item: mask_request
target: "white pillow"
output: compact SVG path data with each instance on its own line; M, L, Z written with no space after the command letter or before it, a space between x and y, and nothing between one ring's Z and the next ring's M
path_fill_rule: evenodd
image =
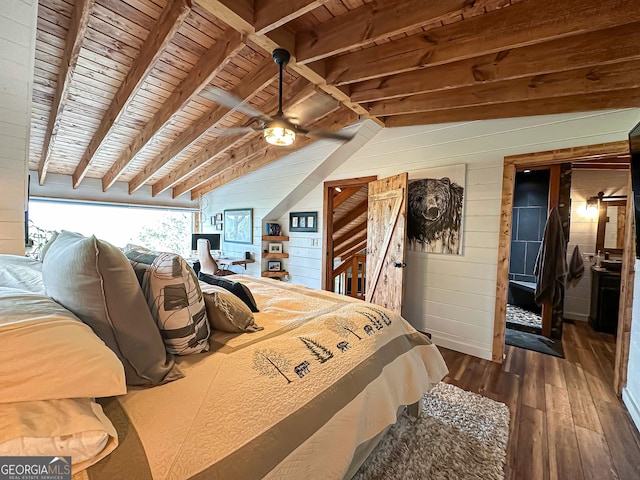
M0 456L71 456L74 474L92 465L115 449L118 444L117 434L113 425L104 414L101 406L87 398L83 398L13 403L14 404L0 404Z
M22 292L15 289L0 287L0 385L0 403L7 403L66 398L102 397L126 394L126 385L123 365L116 356L94 333L91 328L83 323L74 315L47 296Z

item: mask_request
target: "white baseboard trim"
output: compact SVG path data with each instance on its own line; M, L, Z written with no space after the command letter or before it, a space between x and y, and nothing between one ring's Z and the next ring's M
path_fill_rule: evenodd
M482 347L476 346L449 338L444 337L435 333L434 333L431 340L435 345L440 346L459 352L488 360L492 360L492 351Z
M623 402L627 409L630 415L638 430L640 430L640 402L634 399L632 395L626 387L622 390L622 398Z
M567 319L586 322L590 319L588 315L570 312L564 312L563 317Z

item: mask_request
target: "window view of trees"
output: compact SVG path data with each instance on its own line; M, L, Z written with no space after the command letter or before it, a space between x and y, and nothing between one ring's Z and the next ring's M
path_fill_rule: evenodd
M174 252L184 256L191 256L191 235L193 231L192 212L180 210L118 206L111 206L49 201L29 201L29 237L33 240L34 248L43 243L42 239L54 231L68 230L87 235L94 235L119 247L123 247L129 243L143 246L154 250Z

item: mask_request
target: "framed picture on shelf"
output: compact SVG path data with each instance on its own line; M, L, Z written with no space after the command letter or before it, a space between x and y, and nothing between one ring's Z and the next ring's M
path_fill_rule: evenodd
M317 212L290 212L289 225L290 225L289 230L291 232L318 232L317 221Z
M281 262L279 261L269 261L268 264L268 271L273 272L277 272L281 271Z
M241 209L225 210L223 223L225 227L224 230L224 241L228 243L253 244L253 209L248 208L246 209Z
M269 243L268 248L268 253L272 253L279 254L283 253L283 244L281 243Z

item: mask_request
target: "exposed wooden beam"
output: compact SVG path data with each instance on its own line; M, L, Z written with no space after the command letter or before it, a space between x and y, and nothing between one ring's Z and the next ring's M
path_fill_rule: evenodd
M572 169L577 170L629 170L630 168L629 164L611 163L577 163L572 165Z
M620 108L635 108L640 107L640 88L625 90L621 90L582 95L578 95L544 99L479 106L413 114L385 117L385 123L387 127L411 126L466 121L554 114Z
M244 135L231 137L218 137L199 152L184 162L161 179L152 186L152 195L155 196L167 189L176 186L176 192L185 192L196 185L191 185L184 191L182 185L178 187L179 182L190 182L189 177L195 172L207 164L210 160L223 154L240 142L257 135L254 131ZM284 106L285 110L309 98L315 91L314 86L310 84L303 78L299 78L284 89ZM273 97L262 106L262 110L266 113L271 113L277 111L277 98ZM254 123L252 119L238 121L233 127L242 127Z
M191 10L191 0L178 0L167 5L146 40L123 82L111 102L72 176L73 187L77 188L88 172L91 163L109 133L135 94L166 47L172 40ZM84 3L79 0L75 3Z
M85 34L87 30L89 19L95 0L75 2L73 9L69 28L67 34L65 48L57 78L57 83L50 112L38 168L39 180L40 185L44 185L53 148L60 125L61 119L68 97L72 80Z
M361 203L356 206L348 213L343 217L335 221L333 230L336 232L343 228L363 214L367 212L368 204L368 199L364 199Z
M129 183L129 193L131 194L147 182L151 177L209 130L217 125L236 110L223 106L217 106L186 129L157 157L147 164ZM272 59L268 58L263 61L246 76L231 92L235 96L245 101L249 101L270 84L277 76L278 72Z
M255 0L254 5L254 26L257 35L262 35L282 26L295 19L328 2L330 0Z
M220 38L200 59L188 76L176 87L174 91L143 129L133 142L119 157L102 179L103 189L105 191L112 186L138 153L166 123L175 113L181 109L206 86L210 83L212 79L224 69L228 63L244 46L241 35L237 32L230 29L219 37Z
M212 190L232 181L240 177L265 166L292 152L292 150L269 146L266 150L262 151L251 157L244 159L217 175L206 183L191 191L191 195L192 199L198 198ZM357 119L357 115L352 111L344 107L340 107L334 114L329 115L312 125L316 128L332 131L338 131L345 127L354 123ZM317 139L309 137L304 137L295 143L295 150L299 149L316 141Z
M561 2L549 2L545 0L527 0L502 9L493 11L385 44L328 59L324 65L314 67L324 72L327 83L334 85L341 85L466 59L579 34L634 22L638 19L629 13L629 3L616 0L565 0Z
M359 191L360 191L361 187L359 186L357 187L349 187L345 188L340 192L336 192L334 198L333 202L334 210L339 207L342 203Z
M351 258L360 251L367 247L367 240L365 237L365 239L358 243L348 250L345 251L340 255L346 258Z
M367 218L364 221L356 225L348 231L335 240L334 241L334 246L338 246L344 243L358 234L363 231L366 231L367 225Z
M287 68L299 74L350 109L359 115L370 119L367 111L360 105L351 101L347 94L341 89L327 83L324 75L317 66L313 69L306 65L297 64L295 56L295 38L285 29L279 29L266 35L258 35L251 19L247 19L246 16L232 0L196 0L203 8L246 36L248 40L261 48L270 55L275 48L287 48L293 55ZM371 119L383 127L383 122L376 118Z
M524 47L499 52L447 64L375 79L350 85L350 96L352 101L360 103L388 99L408 95L439 91L537 75L640 59L640 22Z
M585 68L499 82L486 83L479 85L392 99L374 103L369 106L370 112L377 116L396 115L494 104L550 98L626 89L640 87L640 60Z
M332 18L310 29L297 32L295 40L297 62L304 64L318 60L379 41L452 16L457 13L462 15L464 7L474 3L466 0L438 1L425 2L424 0L397 0L395 1L374 1Z
M361 231L348 243L339 247L336 247L333 254L337 257L341 256L347 252L351 251L353 248L366 241L367 231Z
M523 154L513 155L504 157L505 166L514 164L518 166L540 165L543 164L548 165L580 160L587 161L605 158L609 158L613 156L629 156L629 144L626 139L621 141L611 142L600 144L574 147Z

